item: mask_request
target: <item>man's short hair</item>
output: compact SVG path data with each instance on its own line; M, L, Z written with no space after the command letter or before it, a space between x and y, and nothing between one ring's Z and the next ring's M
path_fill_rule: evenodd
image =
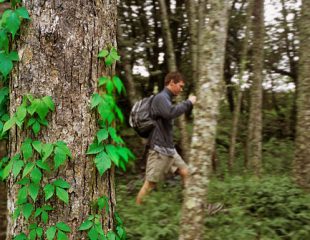
M185 81L184 78L181 73L177 72L171 72L167 74L165 78L165 86L169 85L170 82L173 81L173 83L177 83L183 81L183 82Z

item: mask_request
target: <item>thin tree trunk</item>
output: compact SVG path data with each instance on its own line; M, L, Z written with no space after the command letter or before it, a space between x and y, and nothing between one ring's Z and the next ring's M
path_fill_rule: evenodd
M207 188L209 179L208 174L211 170L211 163L214 150L216 129L217 125L217 117L219 113L219 102L222 95L223 85L223 74L224 66L225 46L227 34L228 11L228 1L224 0L210 0L208 3L210 8L208 10L208 21L204 19L204 28L200 29L202 39L200 48L202 52L199 62L201 73L196 86L197 96L198 100L194 108L195 114L194 127L194 131L192 139L190 161L190 168L191 174L186 184L182 209L180 236L179 240L199 240L203 239L204 233L204 225L206 213L206 205Z
M243 92L241 88L242 83L243 85L244 71L245 73L248 58L247 55L248 55L249 37L251 26L251 19L253 8L253 0L250 0L247 7L247 12L245 28L245 35L243 43L240 61L240 67L238 77L238 82L236 85L236 95L237 93L236 99L237 97L236 105L234 108L232 126L231 136L230 141L229 152L228 167L229 171L232 171L234 162L235 155L236 141L238 131L238 127L241 107L241 104L243 96Z
M253 17L254 15L253 24L253 45L252 50L253 56L253 71L251 91L250 102L250 108L247 138L247 147L246 151L247 155L247 161L250 166L249 166L254 172L257 177L261 174L262 162L262 89L263 73L264 53L263 49L264 45L264 0L254 0L254 6Z
M297 91L297 117L296 136L295 145L294 172L294 176L298 184L306 189L310 189L310 138L310 70L309 68L310 64L310 52L309 48L310 40L310 2L306 0L302 0L302 10L300 22L300 39L299 62L299 69Z
M45 184L60 177L72 185L69 191L69 206L54 200L50 202L56 209L50 213L48 227L62 220L71 227L72 231L69 235L69 239L86 239L85 233L77 230L79 226L91 212L91 205L92 201L104 195L110 199L110 212L103 226L105 230L113 228L113 219L115 199L113 169L100 177L94 166L92 158L86 155L87 148L91 144L96 133L97 126L95 113L91 112L89 104L91 96L97 89L97 81L99 77L104 75L97 58L98 52L104 48L116 44L116 0L98 2L83 0L77 2L72 0L64 1L23 1L23 5L29 10L32 19L21 35L17 45L21 61L15 69L10 84L10 113L14 113L24 94L31 93L36 97L51 96L55 102L56 110L49 118L49 126L37 137L44 143L53 143L60 140L64 141L71 150L73 157L69 162L52 176L44 177L42 181ZM9 153L11 157L20 152L21 142L30 135L14 127L11 131ZM10 217L8 225L7 239L25 230L27 223L23 217L19 217L15 222ZM17 192L18 188L11 177L8 182L8 207L10 216L16 208ZM43 196L40 201L44 202Z

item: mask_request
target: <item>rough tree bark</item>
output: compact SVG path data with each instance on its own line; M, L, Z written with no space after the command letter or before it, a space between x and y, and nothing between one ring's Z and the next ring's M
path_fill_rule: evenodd
M248 126L247 139L246 156L247 162L251 170L258 176L261 174L262 162L262 86L263 76L264 54L263 48L264 46L264 0L254 0L253 18L253 44L252 48L253 60L253 70L251 90L250 103L250 109Z
M310 128L310 58L310 51L309 47L310 41L310 2L306 0L302 0L302 10L300 22L300 36L299 65L298 81L297 90L297 117L296 134L295 147L294 170L294 175L297 183L301 186L307 189L310 189Z
M211 170L211 161L215 143L215 138L217 122L217 117L219 113L219 102L222 95L223 85L223 78L225 47L227 32L227 25L228 19L227 12L229 4L227 0L211 0L207 2L209 7L206 17L209 19L203 19L204 28L200 30L202 39L200 48L202 52L199 62L200 76L196 86L197 98L198 100L194 109L195 116L194 123L194 130L192 139L190 161L190 168L191 174L186 184L184 195L184 200L182 209L181 226L179 240L199 240L203 239L204 229L204 221L206 214L206 200L208 181L209 181L208 174Z
M91 202L104 194L109 197L111 210L107 219L103 224L105 230L113 228L113 218L115 199L113 169L100 177L94 166L92 158L86 155L87 148L92 141L96 133L96 115L90 111L90 97L97 88L97 79L104 74L96 56L100 50L109 45L116 45L116 0L102 1L75 0L59 1L29 1L23 0L23 5L29 10L32 20L23 30L17 45L21 60L13 72L10 84L10 110L11 114L15 112L16 108L20 103L23 95L30 93L37 97L48 95L52 97L55 102L56 110L49 118L49 126L37 137L44 143L48 142L52 143L61 140L65 142L71 150L73 158L52 177L43 179L44 184L60 176L72 185L69 191L69 205L65 205L59 202L54 202L56 209L50 214L49 225L62 221L68 224L72 230L69 239L86 239L85 234L77 230L79 226L91 212ZM14 128L10 132L10 140L9 155L13 156L20 151L21 142L27 137L24 131ZM9 218L7 239L24 230L26 222L21 216L16 222ZM10 178L8 184L8 208L11 215L16 207L16 200L17 186Z

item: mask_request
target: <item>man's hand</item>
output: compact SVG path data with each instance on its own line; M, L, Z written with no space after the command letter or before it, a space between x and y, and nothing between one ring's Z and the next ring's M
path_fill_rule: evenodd
M196 102L196 98L197 100L196 96L192 96L194 95L190 96L189 96L188 100L192 102L192 104L195 104Z

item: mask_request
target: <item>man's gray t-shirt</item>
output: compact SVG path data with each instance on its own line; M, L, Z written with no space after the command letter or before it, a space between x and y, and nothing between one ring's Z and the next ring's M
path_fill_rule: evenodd
M173 120L186 112L191 110L192 106L191 101L187 100L175 105L172 104L172 100L173 94L169 89L165 88L159 93L155 96L152 102L151 111L152 116L156 121L156 125L154 129L149 138L150 148L165 155L169 155L171 156L175 154L175 150L173 140Z

